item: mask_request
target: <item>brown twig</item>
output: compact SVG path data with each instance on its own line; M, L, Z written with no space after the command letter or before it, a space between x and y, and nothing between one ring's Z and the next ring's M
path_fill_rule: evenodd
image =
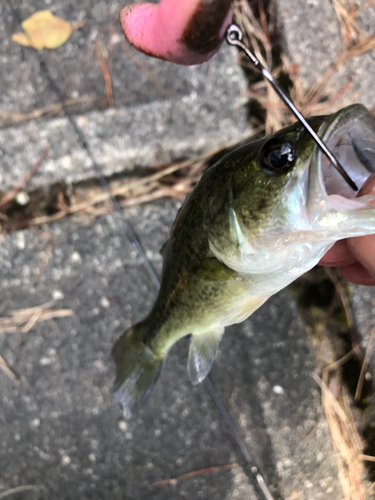
M355 20L359 12L353 3L349 0L349 6L345 5L342 0L331 0L336 13L340 26L342 38L343 43L345 48L349 47L357 42L362 33L358 23Z
M81 96L83 97L74 98L66 100L63 104L59 103L50 105L43 108L37 109L32 111L28 113L19 113L11 112L0 110L0 118L4 118L5 120L9 120L12 124L30 120L37 119L48 113L56 114L63 110L63 106L67 107L86 102L93 102L98 98L87 96Z
M143 178L134 180L122 186L111 189L112 195L116 197L123 197L127 198L119 203L124 205L132 205L142 202L150 201L162 197L172 197L180 199L185 194L191 191L196 183L199 179L207 161L223 149L218 147L194 159L171 165ZM94 206L98 204L108 202L109 194L100 192L88 200L68 206L63 210L52 215L36 217L28 221L28 225L31 226L50 223L61 219L69 215L74 215L80 212L88 212ZM182 178L178 176L178 183L173 179L169 182L174 185L165 185L168 181L169 176L173 173L187 169ZM112 203L104 210L98 210L97 215L107 213L113 209ZM227 148L235 147L239 139L238 138L227 145ZM151 196L146 200L144 196ZM159 183L162 179L164 184ZM138 197L138 201L130 201L137 199ZM90 214L95 214L92 210Z
M278 68L274 68L273 52L270 40L274 27L274 19L272 15L273 1L268 8L268 20L262 3L253 2L258 6L260 21L256 17L249 2L245 0L235 0L234 5L235 18L243 30L246 43L251 46L258 59L271 70L273 77L277 78L280 73L288 74L293 84L291 96L298 108L307 116L331 113L336 108L344 106L353 101L354 95L347 95L351 84L350 80L346 83L336 92L332 94L333 90L329 83L338 70L348 59L362 54L375 48L375 35L364 36L355 20L361 10L368 9L368 5L361 9L357 9L353 2L349 1L349 10L344 6L342 0L334 0L339 11L338 15L342 26L346 23L346 37L350 35L350 39L344 41L342 50L333 64L308 92L304 91L298 76L298 67L291 64L285 55L281 56L281 64ZM277 97L267 83L261 80L251 85L249 89L249 96L260 103L265 112L265 132L270 133L292 123L295 119L280 103ZM253 68L241 54L241 63L246 67Z
M51 309L49 308L55 304L54 300L41 305L25 309L15 310L11 310L8 317L0 317L0 334L21 332L20 333L25 334L29 332L37 323L49 320L53 318L59 318L72 316L75 313L70 309Z
M349 49L344 49L338 56L336 60L331 66L318 80L315 84L306 94L303 105L300 104L303 111L311 113L307 108L312 106L320 100L327 91L327 87L328 83L336 73L339 68L347 61L352 58L363 54L375 48L375 35L371 35L360 41Z
M353 356L355 351L352 349L347 353L339 359L334 362L331 363L325 367L325 370L329 372L336 370L342 366L350 360Z
M254 53L261 63L271 71L274 76L279 73L279 68L276 68L274 63L271 36L274 29L274 25L272 17L272 1L268 7L268 19L262 2L257 3L259 14L259 19L257 18L251 5L247 0L240 0L234 3L234 12L236 21L241 25L246 43L251 47ZM282 116L285 112L283 106L279 106L280 102L278 97L273 89L268 83L264 83L265 98L268 104L265 108L265 133L268 134L278 129L283 122ZM249 61L241 54L241 63L247 66Z
M365 53L374 49L375 47L375 35L370 35L353 46L348 50L343 52L342 57L342 63L351 58L357 57Z
M10 369L8 365L5 361L3 357L0 354L0 370L2 370L7 376L13 380L18 382L18 379L14 372ZM1 495L0 497L1 499Z
M135 192L144 186L152 183L184 168L190 167L195 163L189 160L165 168L142 179L138 179L123 186L113 189L112 190L112 195L116 197L121 196L130 196L130 194ZM71 215L81 211L84 211L95 205L105 202L109 200L109 195L106 193L101 193L90 200L69 207L64 211L57 212L51 216L43 216L35 218L30 221L30 225L37 225L52 222L60 219L68 215ZM204 158L196 160L203 164Z
M320 114L320 107L323 111L329 110L334 105L341 99L342 99L352 85L352 81L348 80L347 82L343 84L341 88L339 89L333 94L324 102L320 102L324 96L325 92L325 88L326 82L318 87L316 92L309 99L305 97L305 102L303 108L303 112L309 115L314 114Z
M199 476L233 469L240 466L236 463L224 465L219 466L215 466L194 471L178 476L174 478L163 480L156 482L150 485L149 488L152 491L163 488L167 486L176 482L192 478Z
M107 61L107 65L110 76L112 73L112 65L113 59L112 57L114 42L116 35L117 35L116 28L113 24L110 29L109 37L107 47L107 55L108 53Z
M0 208L6 204L12 200L16 195L25 185L31 178L35 173L45 159L51 147L46 147L43 151L39 158L32 166L28 172L18 184L18 185L5 195L0 201Z
M338 451L337 460L339 471L339 478L342 485L344 495L346 500L363 500L364 496L361 480L363 472L363 465L362 454L363 446L354 421L349 405L342 406L328 386L328 370L324 370L322 380L314 373L313 378L320 387L322 391L322 405L329 427L334 447ZM340 398L344 399L343 394Z
M315 375L313 377L320 386L322 390L322 405L330 431L333 444L338 453L337 458L339 473L339 479L341 483L345 500L364 500L363 487L361 480L363 469L364 454L362 454L363 448L363 444L358 432L350 406L347 393L342 386L340 371L336 371L354 355L354 349L353 349L340 359L324 367L322 371L322 380Z
M356 343L356 333L352 311L350 305L348 296L342 285L342 284L332 269L325 267L324 270L327 275L331 280L334 285L340 299L345 314L349 332L350 332L350 339L352 344L353 350L360 361L363 361L363 354L361 349L358 343Z
M371 352L373 341L375 334L375 328L372 328L368 344L362 365L357 385L355 394L354 399L355 402L358 402L361 396L363 385L365 378L366 373L368 366L369 359Z
M110 58L107 50L102 41L98 40L94 42L94 49L97 55L105 83L106 99L106 106L110 107L114 105L112 86L111 75L109 67L111 64L109 60Z
M365 495L364 500L366 500L369 496L369 495L375 488L375 482L373 483L372 483L370 487L369 487L365 493Z
M3 499L17 493L24 492L22 491L37 490L43 488L43 486L37 485L23 485L25 486L21 486L14 488L12 488L0 493L0 499Z

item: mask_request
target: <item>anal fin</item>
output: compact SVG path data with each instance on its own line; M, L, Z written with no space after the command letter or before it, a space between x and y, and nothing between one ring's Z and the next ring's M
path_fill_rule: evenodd
M188 370L189 376L193 384L195 385L204 380L211 368L217 353L219 343L224 333L224 328L219 328L214 330L200 334L193 334L190 341L188 361Z

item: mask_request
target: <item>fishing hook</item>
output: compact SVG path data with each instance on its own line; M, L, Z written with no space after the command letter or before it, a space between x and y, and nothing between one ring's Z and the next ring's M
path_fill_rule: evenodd
M334 167L353 190L358 191L358 187L335 157L309 124L301 113L281 89L276 82L268 70L263 66L259 60L242 41L243 36L242 32L238 26L232 23L227 30L226 35L226 39L228 44L238 47L244 51L247 56L254 65L262 74L265 79L270 83L272 87L281 99L301 123L312 137L322 151L328 158Z

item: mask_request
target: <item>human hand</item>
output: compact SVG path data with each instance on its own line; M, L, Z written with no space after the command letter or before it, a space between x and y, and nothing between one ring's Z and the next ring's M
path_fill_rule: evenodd
M219 48L224 39L226 30L231 22L232 16L231 0L161 0L160 4L143 3L129 5L121 9L119 15L121 27L128 42L137 49L151 56L186 65L199 64L208 60Z
M338 267L344 279L355 284L371 286L375 286L375 235L370 235L338 241L327 253L321 260L320 264L324 266L331 266ZM357 195L371 194L375 194L375 174L372 174Z

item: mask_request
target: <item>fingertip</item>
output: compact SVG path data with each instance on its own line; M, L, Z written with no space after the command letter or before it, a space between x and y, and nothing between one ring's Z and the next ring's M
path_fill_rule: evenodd
M120 9L119 16L120 25L123 33L128 42L140 50L144 50L142 46L146 43L144 38L148 38L154 22L157 5L148 3L142 3L140 4L134 4L128 5Z
M132 11L136 5L132 4L133 5L128 5L121 8L119 12L119 18L120 22L122 22L124 18L128 15L128 13Z
M375 276L375 235L370 235L368 236L364 236L353 238L348 239L348 246L351 252L357 259L368 271L370 275Z
M339 269L341 274L344 279L350 283L357 285L368 286L375 286L375 279L363 265L358 262L347 266L340 267Z
M357 195L357 197L360 196L368 194L374 194L375 190L375 173L372 173L368 178L360 190Z
M346 240L338 240L334 245L324 256L318 264L328 267L336 267L345 266L353 263L357 260L351 253Z
M121 28L126 38L127 36L127 18L137 6L135 4L131 4L121 8L119 12L119 19Z
M180 64L189 65L201 64L211 58L220 47L225 37L225 30L231 21L232 15L231 0L161 0L159 4L144 3L128 5L122 8L119 13L119 18L122 31L128 42L140 51L148 55Z

